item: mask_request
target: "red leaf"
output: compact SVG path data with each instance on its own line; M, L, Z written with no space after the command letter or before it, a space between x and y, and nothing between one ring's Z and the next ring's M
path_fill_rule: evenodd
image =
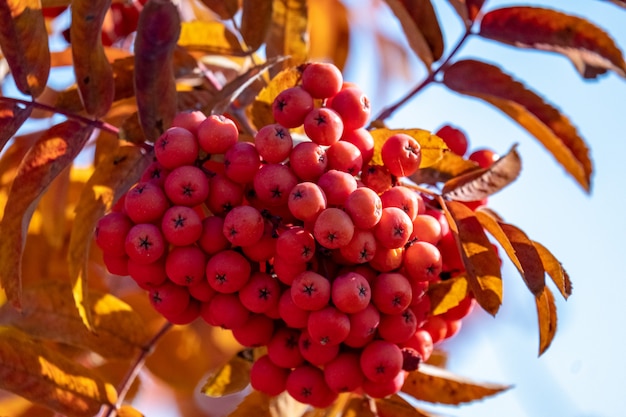
M444 42L441 30L436 13L430 0L400 0L407 12L424 36L426 41L429 46L435 61L442 57L444 49Z
M244 0L242 7L241 30L241 35L244 40L249 51L255 51L264 43L271 21L273 0Z
M444 76L444 82L447 87L457 92L482 99L497 107L518 123L542 143L545 147L566 170L586 191L590 190L591 173L593 169L587 146L567 117L563 115L555 108L544 101L542 97L531 91L496 66L475 60L463 60L455 63L446 69Z
M27 119L33 111L33 105L29 105L25 106L20 104L16 104L5 102L0 102L0 151L2 151L7 142L8 142Z
M485 0L448 0L454 8L457 13L461 18L468 29L472 24L480 12Z
M17 87L22 93L36 97L43 92L49 75L50 67L50 55L47 31L39 0L23 0L21 1L0 1L0 46L10 68Z
M177 110L176 97L176 85L173 66L173 54L181 29L181 22L177 7L172 2L165 0L150 0L144 7L140 15L135 43L135 89L140 122L147 141L154 142L170 125Z
M620 50L612 39L605 31L586 19L565 14L555 10L531 7L508 7L491 11L485 15L481 21L480 34L481 36L516 46L556 52L563 54L571 60L577 69L584 78L595 78L609 70L613 70L622 77L626 77L626 63Z
M61 172L71 164L89 138L93 128L72 121L68 121L54 126L46 132L24 157L10 190L0 228L0 234L3 238L0 242L0 282L6 293L9 300L16 306L20 307L21 291L21 263L28 225L39 200L50 184Z

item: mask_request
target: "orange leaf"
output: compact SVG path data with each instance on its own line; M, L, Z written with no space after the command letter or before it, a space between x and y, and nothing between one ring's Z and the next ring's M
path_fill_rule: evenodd
M8 327L0 327L0 388L15 393L32 401L46 406L61 414L71 417L89 417L97 414L102 405L113 405L117 400L117 395L114 387L103 381L92 371L55 351L48 349L39 342L31 339L26 335L16 329Z
M214 12L223 20L228 20L234 17L238 10L238 0L201 0L208 8Z
M468 282L466 276L460 276L430 284L428 290L428 295L431 305L431 315L437 315L442 314L459 304L468 294Z
M444 76L444 82L447 87L457 92L483 99L498 108L518 123L542 143L545 147L565 169L586 191L590 191L590 179L592 171L592 164L586 144L570 121L555 108L545 102L542 98L508 75L504 73L496 66L473 60L463 60L457 62L446 69Z
M519 47L530 48L561 53L571 60L576 68L584 78L595 78L611 69L622 77L626 77L626 65L622 53L613 40L605 31L586 19L566 14L556 10L534 7L507 7L490 11L481 19L480 36Z
M70 33L74 71L81 99L87 113L96 117L101 117L107 113L114 99L115 89L112 68L105 54L101 34L103 22L111 4L111 0L73 0L71 8L72 20L70 27Z
M36 97L43 93L50 71L50 55L47 31L44 18L39 0L10 0L0 2L0 46L10 68L17 87L22 93Z
M448 0L451 4L468 29L470 27L480 12L480 11L485 0Z
M406 393L418 400L435 403L454 405L476 401L502 392L508 390L511 386L489 383L477 383L468 379L459 376L445 370L424 364L420 364L419 370L410 372L402 388L402 392Z
M317 0L313 2L309 2L309 25L310 47L309 55L311 60L316 61L333 62L341 71L345 66L348 55L350 44L350 34L349 13L345 4L339 0Z
M539 357L549 348L557 329L557 314L554 296L547 286L545 287L543 292L535 297L537 310L539 327Z
M116 417L144 417L144 414L143 414L139 411L133 407L127 404L123 404L116 412Z
M94 320L93 333L86 329L71 300L71 284L61 281L47 280L25 288L23 294L23 309L19 313L9 305L0 306L0 324L13 326L37 338L51 340L88 349L104 357L130 359L149 339L145 324L141 317L126 304L112 295L90 290L90 304L87 306Z
M425 36L418 24L408 11L403 0L385 0L400 23L409 45L412 49L425 65L427 70L431 72L431 67L435 59L431 46Z
M16 307L20 307L21 291L21 274L22 254L29 222L39 200L50 184L63 170L71 164L89 138L93 128L72 121L68 121L54 126L47 131L29 151L24 157L10 191L6 205L3 219L0 225L0 234L3 238L0 242L0 281L9 299Z
M266 394L257 391L253 391L246 396L233 412L229 414L229 417L247 417L255 415L262 416L270 416L270 397Z
M502 302L502 282L499 258L476 216L474 212L463 203L451 201L444 202L441 198L444 211L456 240L467 271L467 278L471 289L479 305L486 311L495 316Z
M0 150L1 152L8 141L9 141L31 114L33 110L33 105L14 104L6 102L0 102Z
M196 50L213 54L232 55L243 55L244 52L237 38L223 23L215 21L191 21L181 23L181 29L180 36L177 42L179 46L183 46L190 50Z
M540 243L533 241L533 243L541 259L544 268L555 284L564 298L566 299L572 294L572 285L569 276L562 266L562 265L551 252Z
M407 12L416 24L423 35L431 51L435 61L439 60L443 54L444 48L444 41L436 13L433 7L431 0L400 0L404 6Z
M421 168L412 175L409 178L417 184L428 184L435 185L438 183L445 182L453 178L478 169L476 164L450 151L444 151L441 159L435 163L427 167Z
M435 415L419 410L410 404L404 399L395 393L394 395L381 399L376 399L375 402L377 411L379 417L432 417Z
M271 71L272 76L278 73L280 69L283 69L302 64L307 60L309 49L307 28L308 30L308 23L307 0L273 0L272 17L271 23L266 41L266 52L267 58L282 56L287 56L289 59L284 62L282 66L277 67L275 71Z
M491 167L475 171L453 178L445 183L442 191L442 195L447 198L458 201L474 201L481 200L499 191L517 179L521 170L521 161L515 145L508 153L494 163Z
M375 148L374 149L374 155L372 159L372 163L382 165L381 150L384 143L390 136L399 133L407 134L413 138L420 144L421 152L421 156L420 169L434 165L442 158L447 147L442 139L426 130L418 129L400 129L378 128L370 131L374 139Z
M532 242L522 230L510 224L500 222L500 226L515 251L515 255L522 266L522 276L528 288L534 295L538 295L545 287L545 271L539 254Z
M269 29L272 17L272 10L273 0L243 0L241 23L241 28L240 32L249 52L256 51L264 42Z
M135 88L140 121L146 141L154 142L170 125L177 110L176 97L176 85L173 67L173 54L181 29L180 17L176 6L168 0L152 0L146 3L140 14L135 42Z
M94 172L83 189L75 210L76 216L73 223L68 252L68 263L74 298L78 312L84 323L88 328L92 328L93 320L90 315L87 284L88 279L87 266L90 245L92 241L95 224L130 187L136 182L150 162L150 156L142 153L140 148L132 146L123 146L110 154L98 164Z

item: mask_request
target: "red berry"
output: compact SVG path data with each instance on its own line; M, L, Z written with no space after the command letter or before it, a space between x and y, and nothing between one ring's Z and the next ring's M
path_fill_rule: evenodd
M287 128L294 128L302 125L307 114L313 109L314 105L313 99L307 91L300 87L296 86L283 90L277 95L272 104L272 113L276 122Z
M321 212L315 221L313 232L314 236L319 244L324 247L330 249L336 249L346 245L350 242L354 234L354 225L349 215L342 210L337 208L327 208Z
M435 134L436 135L443 139L446 144L451 151L456 154L460 156L464 156L467 151L468 147L468 142L466 134L461 130L457 128L450 125L445 125L439 128Z
M357 189L357 183L353 175L348 173L332 169L321 175L317 182L318 186L321 188L325 195L329 206L343 206L348 197L353 191Z
M361 368L366 378L374 382L383 383L394 379L402 369L403 359L401 349L394 343L382 340L375 340L363 348L360 359Z
M343 134L344 126L341 116L336 112L329 108L323 107L311 110L306 116L303 123L305 133L313 142L323 146L330 146L337 142Z
M392 175L399 177L408 176L412 175L419 167L421 160L421 148L418 142L408 134L398 133L389 137L384 143L381 149L381 157L384 164Z
M410 218L402 209L395 207L387 207L382 209L381 219L372 230L379 244L386 248L393 249L403 247L407 242L413 230L413 224Z
M207 178L201 169L194 166L186 165L173 169L165 179L164 187L165 193L171 202L175 205L182 205L191 207L196 206L204 202L207 198L209 194L209 184Z
M350 216L356 227L363 229L369 229L374 227L380 219L382 215L382 201L376 192L367 187L361 187L354 189L347 198L344 205L345 210Z
M206 276L210 285L219 292L226 293L232 293L242 288L249 279L251 272L251 267L247 259L242 255L232 250L226 250L216 254L209 259L206 266Z
M327 169L328 162L325 149L316 143L310 142L301 142L294 147L291 152L289 158L290 162L290 166L297 177L303 181L316 181Z
M165 240L159 228L152 224L142 223L134 226L130 229L126 237L125 244L125 250L127 255L133 260L139 263L150 263L159 259L166 251Z
M190 301L190 295L186 288L177 285L169 281L167 281L162 284L149 290L149 298L152 305L157 311L165 315L175 315L184 311L187 307Z
M262 272L254 272L245 285L239 291L239 297L242 303L246 308L254 313L264 313L278 305L280 294L280 286L278 281L270 275Z
M293 216L300 220L307 222L314 221L317 217L327 206L327 199L322 189L316 184L312 182L301 182L295 186L291 191L288 200L288 207Z
M192 165L198 157L198 153L199 149L198 142L194 134L188 130L182 127L170 127L158 138L154 145L154 151L157 161L164 167L170 170L183 165Z
M262 314L252 314L244 324L232 329L234 338L241 344L248 347L260 347L268 344L274 332L274 320Z
M276 365L272 362L267 354L256 359L252 365L250 372L250 382L252 387L256 390L264 393L270 396L276 396L283 392L286 388L286 382L291 370Z
M299 348L299 344L300 330L287 328L283 327L276 330L267 346L268 355L271 361L278 366L285 368L294 368L304 363L304 359Z
M329 362L336 357L340 350L340 345L328 345L330 344L323 345L317 340L312 338L306 329L303 329L300 336L299 343L299 348L304 359L310 363L317 366L321 366Z
M324 374L325 380L331 390L338 393L345 392L351 392L357 389L362 385L364 378L360 365L360 357L358 353L350 351L346 351L339 354L331 361L324 365Z
M362 275L352 272L337 276L333 281L331 288L331 298L335 306L342 312L350 314L360 311L366 308L370 301L371 297L371 290L368 282Z
M372 283L372 301L379 311L386 314L400 314L410 305L412 298L411 285L406 277L399 273L382 273L376 277Z
M343 121L345 130L352 130L364 127L368 121L370 116L371 110L370 102L366 95L357 87L352 86L344 88L329 100L327 105L338 113Z
M166 257L165 264L165 269L169 278L174 282L180 285L184 285L188 286L195 283L199 282L205 278L206 259L204 252L199 248L195 246L178 246L170 250Z
M197 135L200 148L210 154L223 154L238 141L238 130L236 124L230 119L222 115L210 115L198 125L197 131Z
M258 149L256 146L248 142L237 142L226 151L224 158L225 175L231 180L239 184L246 184L252 182L253 179L261 164Z
M198 240L198 244L207 254L211 255L231 247L231 244L223 233L224 219L216 216L210 216L202 219L202 232Z
M237 206L228 212L224 220L223 233L233 246L246 246L254 244L261 239L264 231L264 221L262 216L258 210L250 206Z
M110 212L98 220L95 230L95 242L100 249L105 253L115 256L123 256L126 254L124 246L126 236L133 225L133 223L126 214L119 212Z
M475 162L482 168L489 168L493 163L499 159L499 155L493 151L489 149L478 149L473 152L469 155L468 159Z
M332 97L341 90L343 82L343 77L340 70L334 64L318 62L313 62L306 65L302 73L302 87L311 94L312 97L320 99Z
M417 281L432 281L438 279L442 269L442 257L440 252L435 245L425 242L418 241L405 250L404 259L404 263L405 269L411 279Z
M230 294L216 293L209 302L203 304L201 310L201 316L208 324L228 329L234 329L245 325L250 317L250 312L241 302L237 294Z
M319 310L327 306L331 295L331 285L328 279L318 273L311 271L304 271L294 279L291 288L291 294L293 302L299 307L305 310Z
M135 223L151 223L160 219L169 206L166 196L161 188L154 183L149 182L135 184L127 193L124 202L125 211L129 218Z
M298 263L304 263L310 261L315 254L315 240L312 234L303 228L298 226L295 226L279 234L276 244L276 250L286 261Z
M202 222L200 217L194 209L184 206L171 206L164 214L161 223L161 229L166 240L173 245L182 246L190 245L199 239L202 233Z
M328 306L319 310L312 311L309 315L307 327L309 334L313 339L318 341L321 345L337 345L347 338L350 330L350 321L348 315L332 306Z
M287 204L290 192L298 182L297 177L288 166L280 164L268 164L262 166L253 179L253 184L254 190L259 201L272 207L275 207Z
M287 128L277 123L264 126L255 134L255 144L259 154L268 163L281 163L288 157L291 152L293 145L293 140L288 128Z

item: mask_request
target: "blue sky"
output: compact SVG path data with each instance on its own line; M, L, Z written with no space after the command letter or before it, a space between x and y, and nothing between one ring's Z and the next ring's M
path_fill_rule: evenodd
M567 115L590 146L594 169L592 194L588 195L571 179L538 142L499 111L475 99L454 94L439 85L430 86L387 121L392 128L416 127L434 131L444 123L451 123L467 131L471 148L488 147L503 154L516 142L523 161L522 175L510 187L491 197L490 206L504 216L505 220L522 228L531 238L544 244L561 260L574 282L573 294L566 303L557 294L558 332L550 350L537 359L538 337L534 301L510 261L504 263L504 303L496 319L479 310L466 322L459 335L442 345L449 354L448 369L476 380L512 384L514 389L491 399L465 406L436 408L437 412L454 416L505 415L509 417L621 417L626 404L626 361L623 344L626 339L623 308L626 283L622 276L626 222L623 209L626 202L621 170L626 149L626 119L622 111L626 96L626 80L612 73L593 81L583 81L567 58L555 54L518 49L473 37L460 52L459 57L480 58L500 65ZM347 69L347 77L371 92L376 110L394 101L424 77L423 68L416 60L413 78L385 85L385 98L375 94L381 91L376 81L376 65L367 66L366 62L376 62L376 58L362 38ZM526 1L521 3L554 8L589 19L605 29L621 46L626 47L626 10L602 1ZM461 26L446 1L435 1L447 35L448 49L460 33ZM392 17L382 25L387 33L397 35L399 26ZM488 0L485 10L515 4L509 1ZM356 36L365 36L366 27Z

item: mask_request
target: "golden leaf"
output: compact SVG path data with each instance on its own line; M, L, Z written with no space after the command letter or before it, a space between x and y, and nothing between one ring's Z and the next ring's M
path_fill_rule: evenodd
M571 295L572 291L572 284L568 275L562 265L550 251L541 244L533 240L533 243L541 259L544 268L563 296L566 300Z
M378 414L379 417L433 417L434 415L418 409L413 406L397 394L395 394L387 398L379 399L375 401Z
M144 417L144 414L143 414L139 411L133 407L127 404L124 404L117 410L116 415L118 417Z
M214 21L189 21L191 22L182 22L180 36L178 40L178 45L183 46L190 50L196 50L213 54L236 55L243 55L244 52L237 38L223 23Z
M218 397L239 392L246 388L250 381L250 370L252 363L236 354L228 363L211 373L201 389L202 394L213 397Z
M309 25L310 47L309 56L310 60L315 61L331 62L341 70L345 67L349 51L350 41L349 13L345 4L339 0L317 0L309 3Z
M267 395L258 391L253 391L246 396L233 412L228 415L228 417L239 417L262 416L270 416L270 397Z
M511 388L511 386L489 383L478 383L439 368L424 364L421 364L417 371L410 372L402 388L402 392L407 394L418 400L434 403L456 405L474 401L503 392Z
M117 395L114 387L101 380L95 373L72 360L54 351L47 349L40 343L31 339L26 335L16 329L8 327L0 327L0 388L15 393L32 401L46 406L64 415L75 417L90 417L96 414L103 405L113 405L117 400Z
M428 184L435 185L438 183L445 182L453 178L479 169L476 164L448 150L444 150L442 157L435 163L427 167L419 169L413 174L409 178L417 184Z
M273 0L271 23L266 40L266 52L267 58L285 56L289 58L281 66L270 72L272 76L276 75L280 70L299 65L305 62L308 58L308 35L307 31L308 27L307 0Z
M459 304L468 294L468 282L466 276L461 276L430 284L428 290L428 294L431 304L431 315L437 315L442 314Z

